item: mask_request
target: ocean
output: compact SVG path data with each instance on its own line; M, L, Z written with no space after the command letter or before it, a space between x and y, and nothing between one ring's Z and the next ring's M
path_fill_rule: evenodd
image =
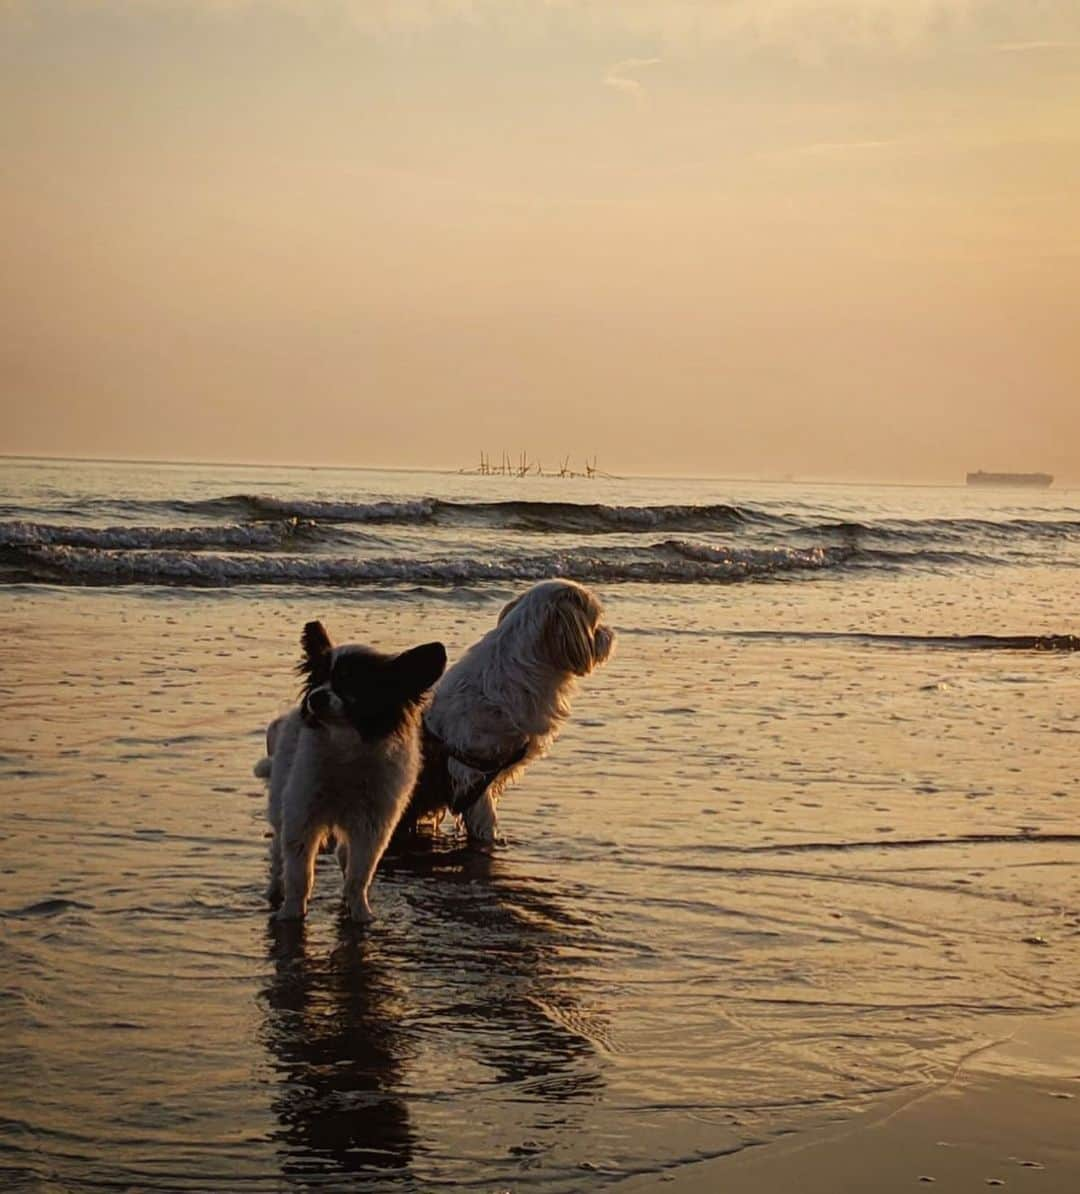
M25 460L0 459L0 608L3 612L0 748L0 1177L6 1189L540 1191L649 1187L772 1142L854 1120L890 1097L933 1089L1025 1024L1067 1014L1080 1003L1080 491L675 479L506 477L434 472ZM490 857L467 851L452 833L420 852L386 857L371 895L379 920L365 931L343 920L334 865L322 859L308 923L290 931L266 918L264 797L252 773L267 722L295 696L299 629L317 616L336 638L396 650L439 637L456 659L532 581L561 574L595 587L619 636L614 659L580 684L567 730L500 803L502 843Z

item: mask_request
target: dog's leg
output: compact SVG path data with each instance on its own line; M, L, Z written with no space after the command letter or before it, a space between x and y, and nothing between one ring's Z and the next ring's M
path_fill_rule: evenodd
M283 901L273 918L280 921L304 919L314 882L314 871L321 835L319 829L308 826L304 836L290 834L286 831L282 836L281 851L283 859Z
M299 715L295 711L271 721L266 733L266 757L256 764L255 772L265 780L267 792L267 818L271 832L268 852L269 874L266 892L267 901L273 907L280 905L283 897L283 843L284 839L283 808L295 757Z
M344 893L351 919L359 923L368 923L375 918L367 896L378 864L388 844L394 824L380 825L360 819L348 826L346 854L344 869Z
M497 825L496 803L490 788L464 812L463 817L470 842L484 846L493 845L497 839Z
M282 866L282 854L279 839L279 834L275 829L270 837L268 854L269 860L269 879L266 891L266 898L271 907L276 907L280 904L283 897Z
M283 894L282 877L282 852L281 795L277 786L271 781L268 785L268 799L267 816L271 832L268 851L269 877L266 892L266 898L271 907L277 907L281 902Z

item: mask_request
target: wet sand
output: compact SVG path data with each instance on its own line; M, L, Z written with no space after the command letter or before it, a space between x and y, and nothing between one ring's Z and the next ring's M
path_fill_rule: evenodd
M375 927L358 933L340 919L340 879L326 859L307 926L281 933L266 922L263 796L251 774L267 720L295 691L294 642L306 617L324 617L333 633L395 649L440 636L455 656L493 621L502 597L456 599L452 594L18 590L4 596L3 682L0 949L0 1172L9 1187L42 1190L477 1190L572 1192L595 1188L782 1191L915 1189L922 1175L959 1190L1000 1178L1016 1189L1080 1190L1074 1098L1076 1067L1039 1071L1026 1044L1014 1058L1001 1041L1046 1025L1048 1058L1068 1056L1059 1035L1080 988L1080 840L1076 835L1077 657L731 635L731 629L859 629L876 608L875 631L908 630L915 615L951 633L969 625L945 588L836 587L733 589L690 603L628 586L606 594L621 639L615 659L582 685L565 737L503 802L504 848L485 861L445 845L428 856L389 858L374 884ZM1003 610L980 629L1055 628Z
M629 1192L660 1188L673 1194L757 1194L786 1191L808 1194L873 1191L877 1194L902 1194L914 1190L972 1191L992 1188L1048 1194L1074 1194L1080 1184L1080 1015L1068 1015L1001 1025L1008 1037L966 1059L948 1081L923 1090L884 1098L837 1125L748 1147L724 1158L625 1183L621 1188Z

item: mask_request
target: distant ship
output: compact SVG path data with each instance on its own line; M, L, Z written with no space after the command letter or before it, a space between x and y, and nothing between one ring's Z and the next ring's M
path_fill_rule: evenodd
M1053 481L1053 475L1042 473L1002 473L979 471L967 474L967 485L974 485L1013 486L1045 488L1050 486Z

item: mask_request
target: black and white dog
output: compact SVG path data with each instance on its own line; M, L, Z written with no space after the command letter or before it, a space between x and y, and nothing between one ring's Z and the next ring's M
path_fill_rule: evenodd
M352 920L367 923L373 916L368 897L373 875L414 788L420 768L420 714L422 698L446 668L446 651L440 642L429 643L392 657L359 645L334 646L321 622L306 623L301 640L303 655L297 669L304 678L301 702L267 727L267 756L255 766L255 774L267 780L271 829L269 901L276 906L275 920L303 919L313 886L315 862L320 848L333 834L344 873L346 900Z
M487 845L497 837L496 803L501 792L530 762L547 752L570 712L570 698L577 678L587 675L609 658L615 642L615 632L605 623L601 602L587 587L567 579L553 579L537 583L502 609L496 625L444 674L424 715L423 764L420 779L400 828L406 833L424 821L439 820L447 810L462 817L471 841Z

